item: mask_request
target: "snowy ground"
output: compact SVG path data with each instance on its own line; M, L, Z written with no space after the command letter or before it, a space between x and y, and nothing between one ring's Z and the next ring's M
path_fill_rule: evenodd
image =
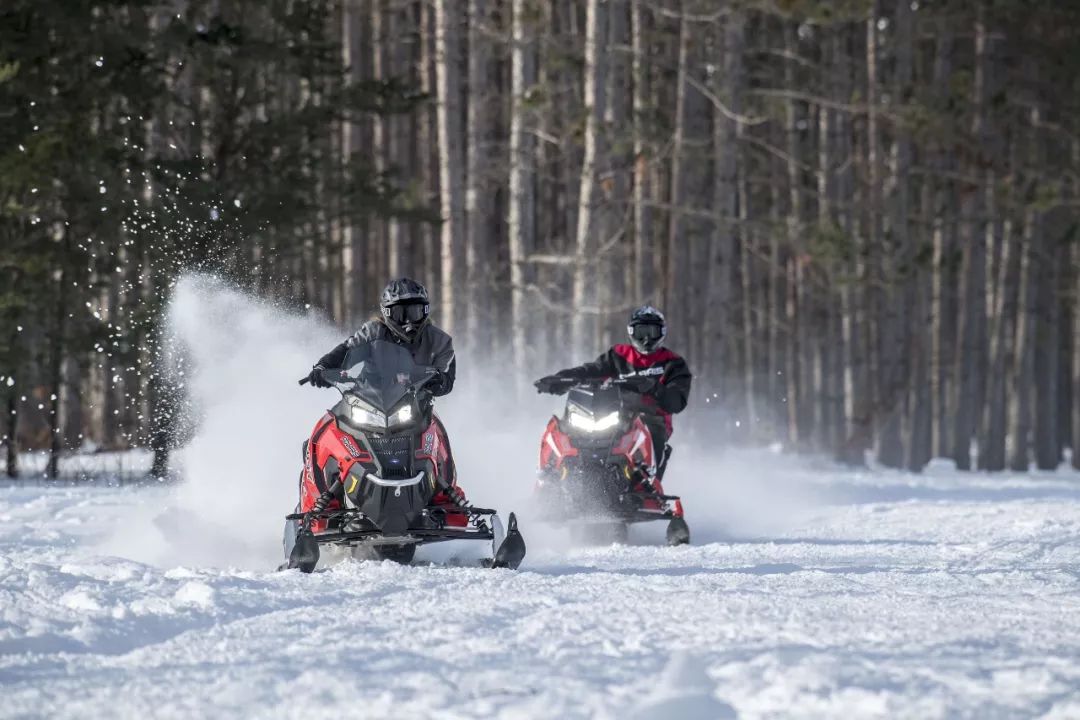
M167 489L0 487L0 717L162 717L273 718L322 716L435 718L720 717L1080 717L1080 478L1075 475L1008 477L839 473L794 466L794 459L745 452L720 463L745 469L740 480L712 489L681 476L696 545L677 549L648 545L575 549L524 524L531 554L520 572L349 561L312 575L133 561L145 536L116 533L125 518L170 503ZM641 544L657 540L660 528L634 536Z
M456 392L440 405L465 487L477 505L520 510L529 554L520 572L349 561L310 576L269 571L279 562L282 516L294 505L301 442L334 393L298 387L295 380L345 333L311 318L291 315L205 276L179 282L168 319L185 363L176 370L192 402L194 435L174 460L184 483L171 487L0 485L0 717L69 718L530 718L913 717L1080 717L1080 475L962 476L939 467L919 477L883 472L858 475L767 451L716 452L712 433L681 418L667 489L683 495L695 543L689 548L661 548L662 527L639 529L631 546L580 548L528 521L528 497L540 432L560 400L514 393L518 373L462 355Z

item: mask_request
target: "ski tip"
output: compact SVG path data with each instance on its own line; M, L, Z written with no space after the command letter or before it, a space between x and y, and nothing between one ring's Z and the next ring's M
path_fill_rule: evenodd
M681 517L673 517L669 523L666 533L667 544L671 546L687 545L690 541L690 532L687 522Z
M523 538L517 527L517 520L515 514L511 512L508 517L506 535L496 552L489 567L496 568L518 569L525 556L526 552L526 546Z

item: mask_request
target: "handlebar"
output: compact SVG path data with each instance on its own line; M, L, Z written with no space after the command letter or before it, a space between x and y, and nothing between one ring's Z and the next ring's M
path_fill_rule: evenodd
M585 378L557 377L553 379L557 384L567 386L588 386L629 387L631 378L614 377L612 378Z
M548 392L552 394L563 394L575 387L612 388L634 392L639 392L638 387L633 381L639 376L629 377L599 378L587 378L555 377L551 379L550 390L540 389L539 381L535 382L540 392Z
M413 385L412 390L417 391L423 389L433 380L437 379L439 372L433 368L429 369L428 376L423 380ZM306 376L298 380L298 385L302 386L311 383L310 376Z

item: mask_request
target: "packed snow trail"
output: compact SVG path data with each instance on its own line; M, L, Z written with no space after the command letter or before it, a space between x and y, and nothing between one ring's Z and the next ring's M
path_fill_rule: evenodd
M581 548L530 521L528 499L541 429L560 400L513 393L514 371L462 356L458 388L438 409L449 431L463 486L477 505L520 511L529 553L520 572L348 561L309 576L269 571L280 562L282 518L295 504L301 442L334 394L295 385L313 361L344 335L316 319L289 314L204 276L181 280L168 313L178 357L174 377L186 390L193 412L174 421L194 431L176 461L184 482L167 488L0 486L0 718L308 718L313 717L507 718L940 717L1080 717L1080 476L963 476L935 466L921 477L890 473L853 474L766 451L716 451L720 428L689 430L682 416L673 441L678 448L664 484L684 497L694 545L663 548L663 526L634 528L631 546ZM467 560L474 547L422 547L419 560Z
M0 717L143 717L296 718L312 716L469 718L700 717L1080 717L1080 479L1074 475L1017 477L875 474L804 471L796 476L827 499L785 531L673 549L649 545L534 550L520 572L347 561L312 575L187 567L160 568L95 552L130 512L169 501L163 489L1 487L0 501ZM784 459L742 454L741 463L774 466Z

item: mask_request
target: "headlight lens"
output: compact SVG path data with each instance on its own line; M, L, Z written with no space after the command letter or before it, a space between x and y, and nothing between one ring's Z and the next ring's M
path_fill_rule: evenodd
M606 430L615 427L619 422L619 412L613 412L608 415L595 421L594 430L599 431Z
M598 419L594 419L581 413L571 411L569 415L569 421L571 425L587 432L598 432L609 429L616 426L619 421L619 413L616 411Z
M406 424L412 421L413 417L413 409L411 404L405 404L390 416L390 425L399 425Z
M354 397L349 397L349 412L350 418L354 424L365 426L386 427L386 419L384 415L366 403Z

